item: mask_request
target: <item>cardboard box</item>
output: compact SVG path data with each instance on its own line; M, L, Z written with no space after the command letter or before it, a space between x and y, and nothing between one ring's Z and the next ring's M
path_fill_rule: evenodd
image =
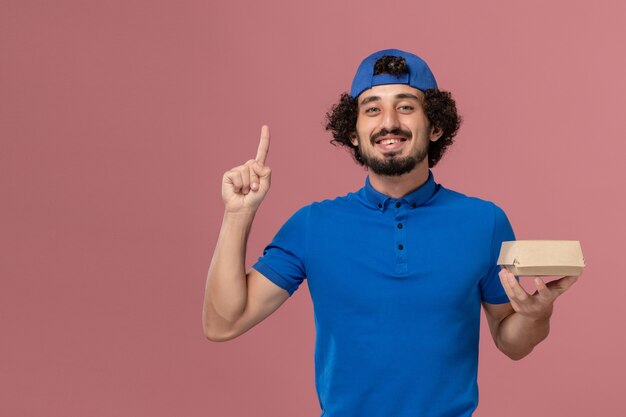
M557 240L518 240L516 241L506 241L502 243L497 264L503 266L515 275L522 276L576 276L580 275L585 264L581 246L579 241Z

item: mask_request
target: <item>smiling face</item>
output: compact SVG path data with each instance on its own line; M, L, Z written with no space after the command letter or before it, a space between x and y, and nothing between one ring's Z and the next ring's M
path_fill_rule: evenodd
M352 143L358 146L358 150L366 166L375 173L380 175L395 176L404 174L411 171L426 159L430 141L435 141L442 135L442 131L433 127L424 113L422 105L425 95L419 90L404 84L389 84L376 86L363 92L358 98L358 113L356 127L356 137L351 139Z

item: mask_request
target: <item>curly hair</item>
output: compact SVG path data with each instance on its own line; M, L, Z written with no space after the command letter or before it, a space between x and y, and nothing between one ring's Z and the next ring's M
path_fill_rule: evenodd
M462 121L461 117L457 112L455 102L450 92L434 89L429 89L424 92L424 100L423 104L425 115L430 123L443 131L442 136L437 141L429 143L428 158L429 169L434 167L442 157L445 152L453 142ZM335 146L344 146L352 150L354 160L360 165L366 165L358 151L358 147L352 144L351 139L356 133L356 126L358 114L358 103L356 98L353 98L345 91L340 96L340 100L325 114L326 122L325 130L330 131L333 137L330 143ZM395 75L406 73L407 69L404 58L386 56L379 59L375 65L374 74L388 73Z

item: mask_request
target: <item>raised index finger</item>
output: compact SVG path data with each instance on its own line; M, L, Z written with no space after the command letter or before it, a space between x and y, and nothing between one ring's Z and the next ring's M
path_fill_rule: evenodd
M270 139L270 133L269 128L266 124L262 126L260 141L258 148L257 154L255 160L265 165L265 160L269 149Z

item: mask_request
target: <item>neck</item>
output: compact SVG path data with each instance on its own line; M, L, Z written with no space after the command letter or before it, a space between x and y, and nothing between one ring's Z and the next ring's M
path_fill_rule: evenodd
M368 169L368 174L370 179L370 183L373 188L378 191L393 198L398 199L406 195L415 190L425 183L428 179L429 174L428 165L420 163L410 172L397 176L386 176L377 174Z

